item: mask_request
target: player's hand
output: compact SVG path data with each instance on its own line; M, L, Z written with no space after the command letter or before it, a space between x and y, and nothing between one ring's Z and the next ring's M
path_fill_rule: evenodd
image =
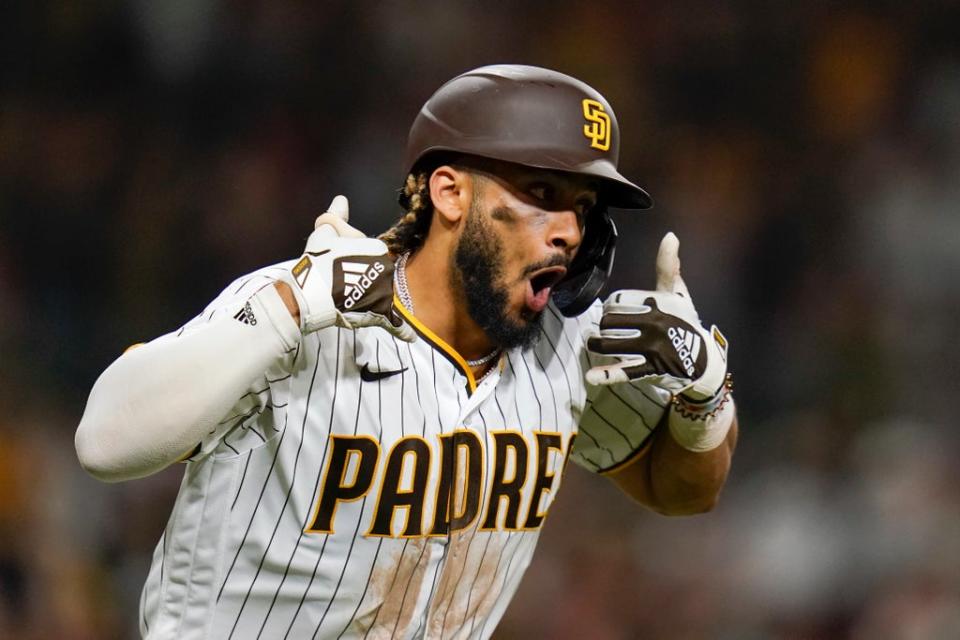
M655 291L625 290L615 292L604 302L599 334L588 339L587 347L590 352L618 358L616 363L591 368L586 375L587 382L596 386L642 380L698 402L714 398L724 387L727 365L727 342L715 325L708 331L702 326L685 284L680 276L679 241L671 231L661 241L656 261L657 283Z
M349 215L347 199L341 195L333 199L328 211L317 218L314 230L307 240L305 253L283 280L291 287L300 309L301 330L306 334L334 325L349 329L375 326L383 328L402 340L411 341L415 339L414 331L395 310L393 304L393 285L394 263L385 244L377 239L368 237L347 223Z

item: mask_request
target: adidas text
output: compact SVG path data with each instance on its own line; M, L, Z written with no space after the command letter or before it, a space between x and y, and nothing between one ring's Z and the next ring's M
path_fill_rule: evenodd
M671 327L668 332L671 342L679 357L687 374L692 377L695 373L695 369L694 362L699 352L701 341L701 337L693 332Z
M385 270L385 265L381 262L374 262L368 269L366 265L344 262L343 267L346 284L344 305L345 309L351 309L362 297L374 282Z

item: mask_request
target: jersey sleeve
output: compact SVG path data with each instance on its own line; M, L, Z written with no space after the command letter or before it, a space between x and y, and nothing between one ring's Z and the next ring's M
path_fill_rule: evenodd
M253 447L269 438L275 429L269 424L263 424L261 418L278 404L277 395L285 392L290 376L289 372L296 357L296 349L290 349L284 358L257 378L218 423L182 461L196 461L219 449L238 454ZM159 338L159 340L177 340L228 314L242 322L247 311L244 304L254 293L276 281L284 270L290 268L296 261L289 261L260 269L237 279L229 285L200 313L176 331Z
M670 402L669 392L641 381L604 386L589 385L584 378L582 382L586 389L586 397L571 455L574 462L592 472L609 473L627 464L643 453L649 443L650 436L663 417ZM578 328L580 371L583 376L591 367L616 361L613 357L590 353L586 347L588 337L598 332L603 304L598 300L583 314L575 319Z

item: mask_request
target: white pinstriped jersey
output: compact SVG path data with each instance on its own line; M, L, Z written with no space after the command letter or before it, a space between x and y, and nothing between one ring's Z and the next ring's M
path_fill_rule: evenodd
M173 512L157 547L141 600L141 631L147 638L486 638L492 634L530 561L544 519L557 491L578 423L616 432L630 450L638 450L663 413L666 399L638 386L598 389L585 386L585 337L599 322L599 303L578 319L566 319L549 306L541 338L533 350L507 352L493 373L477 384L460 356L407 313L420 338L408 345L378 327L350 331L331 327L305 337L298 349L257 381L189 460ZM236 314L246 300L292 262L262 269L233 283L201 314L178 332L159 339L172 340L224 313ZM580 436L571 455L580 464L597 472L611 467L617 458L593 438ZM640 426L626 431L617 426L625 409Z

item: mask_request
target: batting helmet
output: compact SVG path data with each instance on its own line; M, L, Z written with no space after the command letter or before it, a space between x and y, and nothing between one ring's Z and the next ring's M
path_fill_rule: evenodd
M583 312L599 294L612 269L616 232L605 206L632 209L647 209L653 204L646 191L617 172L619 153L619 127L612 109L604 97L590 86L570 76L551 70L526 65L491 65L468 71L445 83L422 107L410 130L405 162L408 172L425 165L428 157L441 152L468 154L538 168L591 176L598 179L600 208L588 220L581 247L564 280L554 288L552 300L565 315L573 316Z

